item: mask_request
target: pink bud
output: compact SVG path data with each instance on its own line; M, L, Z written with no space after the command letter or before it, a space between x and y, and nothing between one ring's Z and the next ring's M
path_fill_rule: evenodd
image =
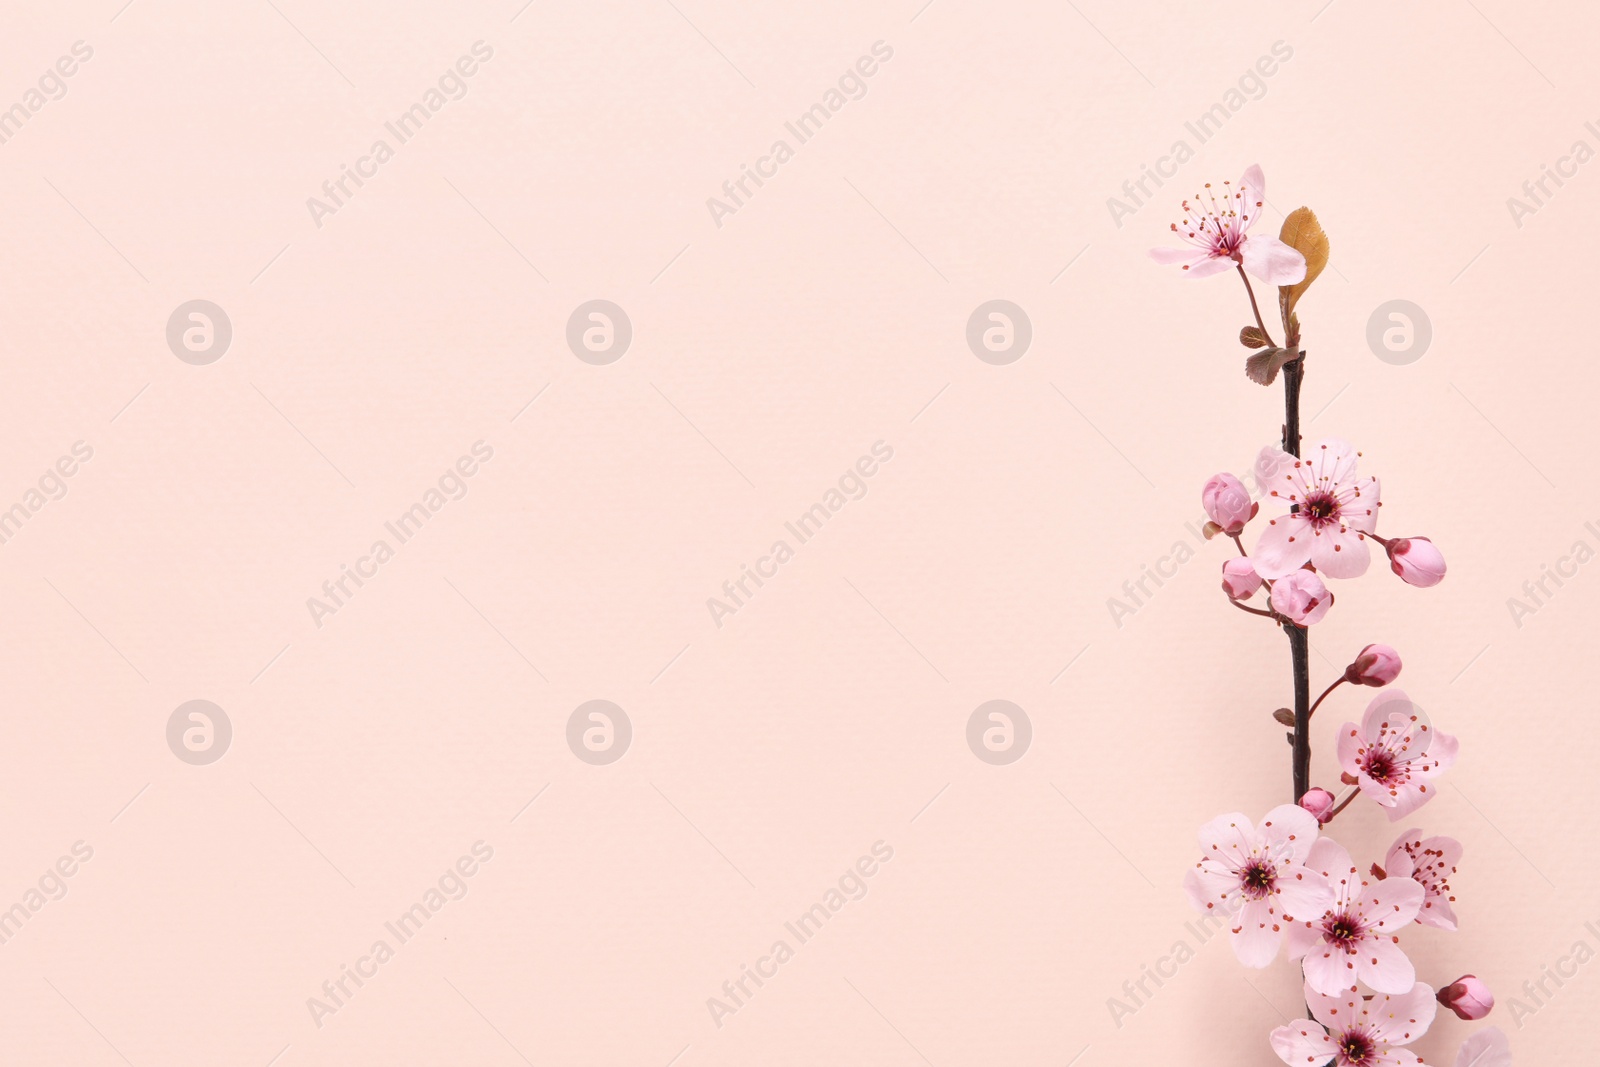
M1464 975L1453 983L1439 990L1437 997L1439 1003L1455 1012L1459 1018L1469 1021L1482 1019L1489 1014L1495 1003L1493 995L1486 985L1473 975Z
M1249 599L1262 585L1263 581L1248 558L1239 556L1228 559L1223 565L1222 587L1229 597L1235 600Z
M1274 611L1300 626L1308 626L1320 621L1331 607L1333 598L1320 578L1313 572L1306 570L1298 570L1274 582L1270 598L1271 605Z
M1241 532L1246 524L1256 513L1258 508L1239 479L1228 473L1219 473L1207 481L1202 492L1202 504L1209 518L1227 535L1234 536Z
M1299 802L1300 806L1317 818L1319 824L1325 824L1331 816L1336 800L1333 794L1323 788L1310 788L1301 798Z
M1345 680L1358 685L1381 687L1395 680L1401 671L1402 664L1397 652L1391 647L1379 644L1369 644L1358 655L1355 661L1346 668Z
M1446 565L1442 554L1429 539L1422 537L1392 539L1386 546L1392 570L1406 582L1414 586L1426 588L1439 584L1446 572Z

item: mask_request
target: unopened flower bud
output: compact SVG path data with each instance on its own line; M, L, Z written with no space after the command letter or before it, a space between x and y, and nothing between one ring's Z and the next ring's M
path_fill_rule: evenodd
M1241 532L1246 524L1256 513L1259 506L1250 499L1250 495L1240 480L1230 474L1220 473L1208 480L1202 491L1202 504L1209 518L1227 535L1234 536Z
M1409 584L1419 587L1430 587L1439 583L1445 575L1447 568L1442 554L1429 539L1421 537L1395 539L1388 542L1386 547L1393 571Z
M1346 681L1359 685L1381 687L1395 680L1400 672L1402 665L1398 653L1391 647L1379 644L1369 644L1359 653L1354 662L1347 667L1344 677Z
M1299 805L1314 816L1320 824L1325 824L1331 816L1337 799L1331 793L1323 788L1311 788L1300 798Z
M1309 570L1297 570L1275 582L1270 597L1271 607L1279 614L1298 626L1308 626L1319 622L1327 613L1332 604L1333 598L1319 576Z
M1487 986L1473 975L1465 975L1438 991L1437 998L1440 1004L1452 1010L1461 1019L1471 1021L1482 1019L1489 1014L1494 1005L1494 998Z
M1222 568L1222 587L1229 597L1235 600L1249 599L1262 585L1263 581L1248 558L1240 556L1227 559Z

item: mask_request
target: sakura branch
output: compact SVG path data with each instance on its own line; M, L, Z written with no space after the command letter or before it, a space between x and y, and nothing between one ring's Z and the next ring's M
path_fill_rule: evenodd
M1197 194L1172 229L1188 247L1153 249L1151 257L1195 279L1234 271L1243 281L1253 322L1240 329L1247 378L1266 387L1283 376L1285 405L1281 439L1261 449L1252 472L1260 500L1234 474L1217 474L1201 490L1209 537L1226 536L1239 551L1222 563L1222 587L1229 603L1286 634L1290 648L1292 705L1273 714L1290 728L1292 803L1273 808L1257 825L1240 812L1221 815L1200 827L1201 858L1184 881L1194 908L1226 918L1235 954L1246 967L1268 968L1282 951L1300 964L1308 1016L1272 1030L1268 1043L1289 1067L1409 1067L1423 1062L1407 1047L1428 1032L1441 1005L1466 1020L1482 1019L1493 1006L1493 994L1475 977L1467 974L1437 989L1420 980L1401 940L1415 924L1456 930L1455 897L1449 885L1463 851L1458 841L1407 829L1367 871L1324 830L1345 809L1363 797L1385 811L1392 823L1411 817L1437 793L1437 779L1455 763L1459 745L1400 690L1387 688L1400 675L1401 659L1392 647L1371 643L1311 701L1309 632L1336 604L1328 583L1360 579L1370 568L1373 542L1385 550L1391 571L1412 587L1432 587L1447 573L1443 556L1427 537L1383 537L1376 531L1382 504L1380 480L1359 470L1361 456L1350 444L1331 438L1301 449L1298 402L1307 364L1296 305L1328 261L1329 243L1314 214L1304 206L1288 216L1278 238L1252 232L1265 201L1263 173L1252 165L1239 181ZM1343 794L1311 786L1310 723L1317 709L1347 700L1347 686L1381 689L1357 720L1342 723L1334 752ZM1511 1067L1506 1035L1491 1026L1472 1035L1459 1049L1457 1067ZM1276 287L1283 345L1274 342L1250 277ZM1251 550L1245 535L1264 509Z

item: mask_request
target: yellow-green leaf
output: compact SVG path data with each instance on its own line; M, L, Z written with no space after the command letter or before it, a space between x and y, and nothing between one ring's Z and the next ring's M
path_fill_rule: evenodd
M1285 219L1280 234L1280 240L1299 251L1306 260L1306 276L1299 282L1291 286L1280 286L1280 305L1285 316L1293 310L1300 297L1327 265L1329 253L1329 241L1313 212L1307 207L1302 206L1290 213Z

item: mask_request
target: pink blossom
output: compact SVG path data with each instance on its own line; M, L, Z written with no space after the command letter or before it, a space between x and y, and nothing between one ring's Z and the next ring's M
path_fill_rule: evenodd
M1269 581L1290 574L1310 562L1321 572L1333 578L1354 578L1364 573L1370 564L1370 549L1363 534L1374 531L1380 502L1380 483L1372 476L1358 477L1356 471L1358 454L1348 443L1331 438L1314 445L1303 460L1274 447L1265 447L1257 458L1257 476L1270 498L1289 504L1290 512L1270 520L1257 543L1255 554L1258 572Z
M1447 568L1442 554L1428 538L1420 537L1392 539L1386 546L1392 570L1410 585L1426 588L1436 585L1444 578Z
M1285 929L1324 913L1333 899L1333 889L1304 865L1319 832L1316 819L1297 805L1282 805L1268 812L1259 829L1240 813L1225 814L1202 826L1198 834L1204 857L1185 877L1185 889L1198 912L1219 914L1230 922L1232 947L1242 964L1257 968L1267 967L1275 958Z
M1390 821L1397 821L1411 814L1436 793L1431 780L1453 765L1460 749L1456 739L1433 729L1425 716L1401 690L1389 690L1377 696L1368 707L1361 726L1346 722L1338 735L1337 754L1344 772L1356 777L1363 793L1387 810Z
M1461 1020L1470 1021L1479 1020L1487 1016L1493 1008L1495 1001L1492 993L1484 983L1472 975L1464 975L1438 992L1437 999L1441 1005L1451 1009Z
M1317 818L1319 824L1325 824L1331 816L1336 800L1333 794L1323 788L1311 788L1300 798L1299 805Z
M1394 933L1414 920L1424 900L1423 887L1408 879L1393 878L1372 883L1361 877L1346 850L1328 837L1317 839L1305 864L1329 883L1335 899L1318 920L1289 928L1289 958L1304 958L1304 974L1310 988L1332 997L1356 987L1358 979L1380 993L1398 994L1412 989L1416 977L1413 965L1398 944Z
M1513 1067L1507 1036L1498 1027L1490 1027L1473 1034L1461 1047L1454 1067Z
M1222 570L1223 574L1222 587L1229 597L1236 600L1249 599L1264 583L1247 557L1232 557L1223 564Z
M1424 839L1420 831L1414 829L1406 832L1392 845L1385 859L1388 877L1412 878L1425 889L1425 902L1416 920L1421 924L1451 931L1457 930L1457 919L1453 909L1454 899L1448 879L1455 874L1463 851L1461 843L1449 837L1437 836Z
M1274 611L1302 627L1318 623L1332 606L1333 598L1322 581L1314 572L1306 570L1296 570L1274 582L1270 596L1270 602Z
M1397 678L1402 666L1398 653L1391 647L1379 644L1369 644L1363 648L1353 663L1346 670L1344 679L1358 685L1381 687L1388 684Z
M1225 535L1234 536L1241 532L1246 524L1258 511L1259 505L1250 499L1250 494L1239 479L1229 473L1219 473L1208 480L1202 491L1202 504L1209 518Z
M1195 202L1184 201L1185 220L1170 227L1191 248L1155 248L1149 253L1159 264L1180 265L1189 277L1202 277L1232 269L1237 263L1254 276L1275 285L1293 285L1305 277L1306 264L1302 254L1276 238L1262 234L1251 236L1247 233L1260 216L1264 202L1264 176L1259 164L1246 169L1237 186L1225 181L1219 195L1208 182L1203 193L1196 193Z
M1314 1019L1298 1019L1274 1030L1270 1038L1273 1049L1290 1067L1318 1067L1331 1063L1339 1067L1413 1067L1423 1062L1405 1046L1425 1034L1438 1011L1432 988L1418 982L1403 994L1374 996L1370 1001L1353 992L1330 997L1308 987L1304 993Z

